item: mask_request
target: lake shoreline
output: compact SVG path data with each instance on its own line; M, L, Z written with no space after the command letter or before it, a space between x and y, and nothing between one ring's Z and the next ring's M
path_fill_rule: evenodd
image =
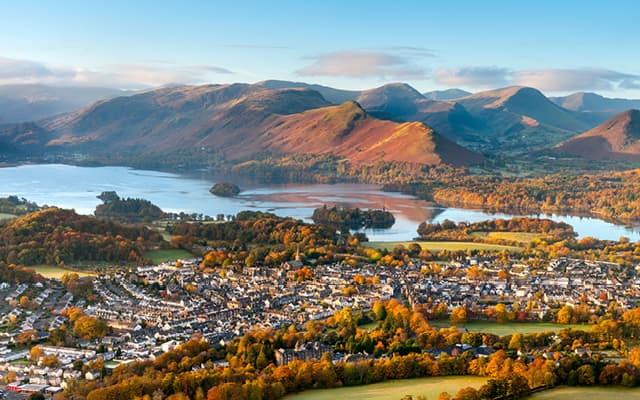
M363 209L387 209L395 215L396 223L390 229L380 230L372 229L362 230L372 242L402 242L414 240L417 236L417 227L421 222L440 223L446 219L456 222L466 221L472 223L484 220L502 218L507 219L520 216L539 217L565 222L573 226L580 238L590 236L607 240L617 240L624 235L634 242L640 240L640 230L635 227L630 228L591 217L548 215L518 215L503 213L490 213L483 210L441 207L407 194L381 191L381 185L344 183L330 184L289 184L257 185L253 187L241 187L243 193L233 198L218 198L208 192L215 181L200 174L200 178L195 177L198 173L186 175L154 170L138 170L128 167L81 166L62 164L30 164L0 167L0 196L16 195L43 205L52 205L64 208L71 208L82 214L92 214L100 200L95 197L104 191L115 191L122 197L145 198L168 212L202 213L210 216L236 214L242 210L265 211L310 222L314 209L326 205L357 207Z

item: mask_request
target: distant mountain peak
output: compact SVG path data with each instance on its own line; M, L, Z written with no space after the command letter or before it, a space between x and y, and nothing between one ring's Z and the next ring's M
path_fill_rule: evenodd
M640 100L617 98L608 98L596 93L588 92L579 92L567 96L550 98L555 103L565 108L576 111L592 113L598 113L604 116L603 120L626 110L640 108Z
M454 100L468 96L473 94L469 92L461 89L455 88L450 88L452 89L429 91L431 92L422 93L424 97L430 100L443 101Z

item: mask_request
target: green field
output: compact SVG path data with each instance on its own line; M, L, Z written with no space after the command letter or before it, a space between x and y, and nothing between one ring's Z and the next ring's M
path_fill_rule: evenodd
M499 232L494 231L490 232L474 232L470 235L477 237L483 238L504 240L526 244L531 242L536 238L542 236L542 235L538 233L520 232Z
M0 221L7 220L11 219L16 218L16 215L12 214L2 213L0 213Z
M378 249L386 248L386 249L391 250L396 246L400 245L407 247L413 243L417 243L424 249L431 251L443 251L441 250L453 251L464 250L462 251L473 250L500 251L507 250L514 252L519 252L523 249L519 247L493 244L470 242L437 241L416 241L414 242L408 241L406 242L371 242L365 243L366 246Z
M80 277L84 277L93 275L93 274L86 272L67 269L58 266L50 265L38 265L29 267L33 269L38 273L44 277L48 279L61 279L65 273L77 273Z
M378 324L378 323L376 320L375 322L371 322L364 324L358 326L358 328L366 331L370 331L376 328Z
M556 332L568 328L587 331L591 329L591 325L569 324L565 325L545 322L507 322L502 324L495 322L472 321L458 326L466 329L471 332L491 333L500 336L508 335L516 333L526 334L550 331ZM450 321L429 321L430 324L437 327L451 327Z
M540 399L549 400L553 399L580 400L593 397L599 400L637 399L640 400L640 388L608 387L561 387L537 393L525 398L528 399Z
M360 400L364 399L371 400L399 400L406 395L412 395L414 398L420 395L425 396L429 399L435 399L442 392L449 392L453 397L461 388L470 386L478 388L486 382L487 378L468 376L450 376L448 377L432 377L416 379L387 381L385 382L362 386L327 389L311 390L296 394L286 396L285 399L290 400L333 400L337 398L341 400Z
M150 258L154 264L158 264L163 262L176 260L179 259L191 258L194 256L185 250L181 249L161 249L157 250L151 250L144 254L144 258Z

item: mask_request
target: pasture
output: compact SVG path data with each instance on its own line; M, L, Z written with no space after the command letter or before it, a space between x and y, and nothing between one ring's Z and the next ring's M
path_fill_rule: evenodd
M345 400L360 400L364 399L371 400L398 400L407 395L412 395L414 398L420 395L425 396L429 399L436 399L441 392L448 392L453 396L462 388L470 386L476 388L478 388L486 382L487 378L471 376L450 376L446 377L434 377L400 380L394 380L362 386L347 387L328 389L309 390L296 394L288 395L283 399L290 400L332 400L336 399Z
M39 274L48 279L61 279L65 273L77 273L81 277L91 276L94 274L87 272L83 271L79 271L68 269L53 265L36 265L28 267L35 270Z
M396 246L400 245L406 247L413 243L417 243L424 250L428 250L432 252L447 250L446 251L461 251L473 250L498 251L507 250L513 252L519 252L523 249L519 247L485 243L471 242L439 241L409 241L405 242L371 242L365 243L366 246L378 249L384 249L391 250Z
M557 332L563 329L569 328L579 330L587 331L591 329L592 325L584 324L567 324L567 325L544 322L511 322L501 323L485 321L471 321L464 324L455 326L464 328L471 332L491 333L499 336L503 336L518 333L527 334L552 331ZM444 320L442 321L428 321L431 325L442 328L450 327L452 324L448 321Z
M193 258L193 255L187 251L182 249L158 249L156 250L152 250L145 253L143 257L151 259L153 264L159 264L163 262L171 261L181 259Z
M629 388L613 386L598 386L594 387L560 387L533 394L525 399L532 400L549 400L553 399L574 400L580 400L590 398L596 398L599 400L616 400L621 399L640 400L640 388Z

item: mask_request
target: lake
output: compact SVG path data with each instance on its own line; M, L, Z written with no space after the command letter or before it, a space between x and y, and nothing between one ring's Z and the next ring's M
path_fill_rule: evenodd
M115 191L122 197L138 197L147 199L168 212L202 213L212 216L234 214L244 210L267 211L283 216L289 216L309 221L314 209L325 204L335 204L352 207L386 209L393 212L397 222L392 228L383 230L365 230L371 241L404 241L413 239L416 235L417 226L424 221L440 222L444 220L476 222L492 218L509 218L515 216L501 213L494 214L476 210L432 207L427 203L404 194L383 192L375 185L349 184L323 185L268 185L243 188L243 192L235 198L220 198L208 192L215 180L154 171L137 170L124 167L81 167L57 164L47 164L0 168L0 196L16 195L37 203L75 209L79 213L91 215L100 201L95 197L104 191ZM591 236L601 239L616 240L624 235L634 242L640 240L640 228L617 225L595 218L551 215L551 219L571 224L580 237Z

